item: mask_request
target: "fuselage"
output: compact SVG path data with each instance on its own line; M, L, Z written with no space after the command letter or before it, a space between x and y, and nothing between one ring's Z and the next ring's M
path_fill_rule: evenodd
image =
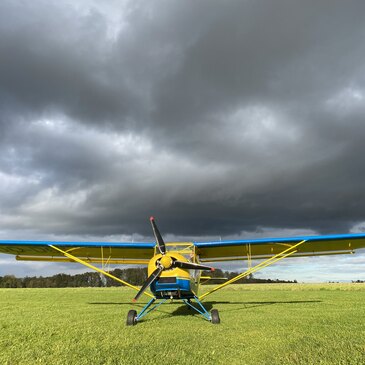
M187 270L176 267L170 269L164 270L156 281L151 284L150 289L157 298L188 299L197 296L198 286L199 288L200 270ZM171 246L166 255L168 255L173 260L188 262L196 262L196 258L193 251L189 251L185 246L182 251L181 249L174 250ZM148 265L148 277L157 269L157 261L163 256L158 253L150 261Z

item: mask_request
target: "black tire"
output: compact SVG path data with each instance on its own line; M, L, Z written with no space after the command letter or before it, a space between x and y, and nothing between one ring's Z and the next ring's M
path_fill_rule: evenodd
M220 323L220 319L218 310L216 309L212 309L211 312L211 320L212 324L218 324Z
M127 317L127 321L126 322L127 326L132 326L137 324L137 319L136 321L137 313L135 310L130 310L128 313Z

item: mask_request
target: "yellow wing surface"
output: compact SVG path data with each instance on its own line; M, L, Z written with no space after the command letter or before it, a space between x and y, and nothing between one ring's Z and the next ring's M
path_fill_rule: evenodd
M292 257L353 253L356 249L365 248L365 233L358 234L327 235L317 236L303 236L279 238L270 238L198 242L193 242L195 252L201 262L227 261L251 259L264 259L278 254L284 250L298 243L303 242L296 250ZM23 260L61 261L68 260L61 252L54 249L55 246L68 253L91 262L107 261L111 263L138 263L147 264L154 255L155 242L69 242L1 240L0 245L0 253L16 255L16 259Z
M248 240L241 240L206 242L195 242L196 253L201 262L206 262L259 259L259 263L222 284L199 296L200 301L209 295L245 277L288 257L297 257L341 254L352 253L357 249L365 248L365 234L347 234L345 235L309 236L304 236L281 238L271 238Z
M0 242L0 253L16 255L17 260L48 261L72 261L61 252L53 248L58 247L63 251L89 262L117 264L148 264L149 260L154 254L154 249L155 243L151 242L138 242L134 243L126 242L66 242L44 241L16 241L4 240Z
M196 252L201 262L229 261L251 259L264 259L278 254L287 248L291 247L297 243L302 242L296 249L296 252L291 257L313 256L352 253L356 250L361 248L365 248L365 234L359 234L325 235L319 236L303 236L280 238L269 238L257 239L199 242L193 242L196 248Z

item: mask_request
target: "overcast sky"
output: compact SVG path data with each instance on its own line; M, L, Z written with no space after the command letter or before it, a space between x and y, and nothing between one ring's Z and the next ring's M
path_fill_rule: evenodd
M152 240L148 216L154 215L166 237L199 240L234 237L281 236L306 233L341 233L365 231L365 204L364 193L365 171L365 1L207 1L99 1L1 0L0 9L0 239L43 239ZM284 266L267 273L281 277L315 281L365 279L364 253L351 257L298 260L299 268ZM0 255L0 274L33 275L70 270L68 266L49 264L22 264Z

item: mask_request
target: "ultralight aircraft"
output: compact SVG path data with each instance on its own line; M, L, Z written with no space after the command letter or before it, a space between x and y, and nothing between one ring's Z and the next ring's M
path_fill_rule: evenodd
M156 242L67 242L0 240L0 253L16 255L17 260L65 262L77 262L117 281L137 291L133 301L137 301L141 295L149 296L149 301L139 313L132 309L127 314L127 325L134 325L146 315L168 300L180 300L213 324L220 324L220 317L217 309L207 310L202 301L205 297L226 286L253 273L288 257L297 257L344 254L353 254L355 250L365 247L365 233L353 234L272 238L199 242L171 242L165 243L157 227L155 220L152 216L150 220ZM233 261L238 260L261 260L258 264L249 268L245 271L215 287L209 291L199 296L198 291L200 280L210 278L201 276L201 270L215 270L206 263ZM111 274L104 269L104 264L121 264L146 265L148 269L148 277L144 284L139 288ZM102 263L102 268L93 265ZM148 287L152 293L147 292Z

